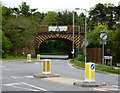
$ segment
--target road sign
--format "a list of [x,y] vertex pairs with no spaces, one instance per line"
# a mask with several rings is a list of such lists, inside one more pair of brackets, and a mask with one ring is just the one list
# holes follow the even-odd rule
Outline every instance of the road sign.
[[92,63],[90,67],[92,71],[93,70],[95,69],[95,65],[93,64]]
[[104,56],[104,59],[112,59],[112,56]]
[[90,83],[91,82],[95,82],[95,63],[86,63],[85,66],[85,81]]
[[107,38],[107,34],[106,33],[102,33],[101,32],[100,37],[102,40],[106,40]]
[[100,44],[106,44],[106,41],[100,41]]
[[86,41],[83,41],[83,45],[86,46],[88,46],[88,41],[84,40]]

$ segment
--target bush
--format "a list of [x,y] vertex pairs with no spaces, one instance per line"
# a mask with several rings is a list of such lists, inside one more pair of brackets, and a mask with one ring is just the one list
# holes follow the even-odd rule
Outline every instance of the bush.
[[31,58],[35,58],[35,56],[33,55],[31,55]]
[[[81,55],[76,58],[75,59],[79,61],[85,61],[85,55]],[[87,62],[91,61],[89,60],[91,59],[87,58]]]

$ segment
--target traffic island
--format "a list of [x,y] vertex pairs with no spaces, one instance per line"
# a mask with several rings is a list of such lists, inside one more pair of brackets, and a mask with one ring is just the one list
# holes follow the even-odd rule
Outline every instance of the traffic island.
[[51,78],[60,77],[60,75],[56,74],[34,74],[33,76],[36,78]]
[[81,82],[74,82],[73,85],[80,87],[97,87],[106,86],[106,83],[98,82],[89,82],[91,83],[83,81]]

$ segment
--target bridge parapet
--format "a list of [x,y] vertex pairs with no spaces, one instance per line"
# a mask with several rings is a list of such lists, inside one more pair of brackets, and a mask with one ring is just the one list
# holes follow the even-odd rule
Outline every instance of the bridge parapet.
[[[44,33],[50,32],[49,33],[53,32],[51,33],[57,32],[62,33],[60,32],[68,33],[72,33],[73,31],[73,27],[71,26],[40,26],[37,28],[41,33],[45,32]],[[75,33],[79,33],[77,32],[80,31],[80,33],[84,33],[85,31],[85,26],[75,26],[74,29]],[[88,31],[88,30],[87,29],[87,31]]]

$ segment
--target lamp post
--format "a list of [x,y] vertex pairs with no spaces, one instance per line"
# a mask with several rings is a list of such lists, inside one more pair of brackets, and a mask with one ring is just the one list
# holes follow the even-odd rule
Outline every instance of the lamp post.
[[[87,33],[86,35],[87,29],[87,20],[86,16],[87,14],[87,10],[86,9],[78,8],[74,8],[77,10],[84,10],[85,12],[85,41],[87,44]],[[86,53],[86,44],[85,46],[85,65],[87,60]]]
[[73,57],[72,57],[74,60],[74,10],[73,13],[73,52],[72,50]]

